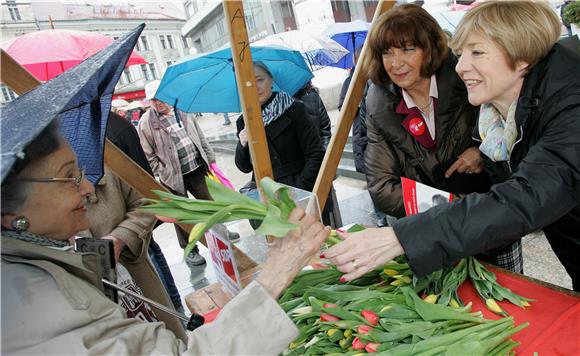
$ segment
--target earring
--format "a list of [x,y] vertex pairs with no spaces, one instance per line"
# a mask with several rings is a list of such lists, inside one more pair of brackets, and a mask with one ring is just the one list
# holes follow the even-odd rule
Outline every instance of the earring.
[[15,230],[19,232],[23,232],[27,230],[28,229],[30,224],[27,218],[23,216],[20,216],[15,218],[12,222],[12,226]]

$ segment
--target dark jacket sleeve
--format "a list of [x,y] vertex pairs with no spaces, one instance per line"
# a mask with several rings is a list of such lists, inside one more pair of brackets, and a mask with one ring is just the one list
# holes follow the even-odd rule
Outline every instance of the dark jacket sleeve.
[[366,118],[366,96],[369,86],[370,81],[368,81],[365,87],[359,108],[353,122],[352,135],[352,141],[356,172],[366,173],[365,160],[365,152],[368,144]]
[[352,76],[354,71],[352,70],[349,74],[348,76],[343,83],[340,94],[338,106],[338,107],[339,112],[342,108],[346,94],[348,90],[348,88],[352,79]]
[[321,141],[323,148],[326,149],[330,143],[331,135],[331,122],[327,111],[323,102],[318,93],[316,93],[317,106],[318,110],[319,126]]
[[397,217],[401,217],[405,215],[402,196],[401,180],[400,178],[402,174],[401,165],[394,150],[384,137],[380,134],[380,130],[375,125],[371,117],[368,122],[368,143],[365,155],[365,163],[367,184],[368,190],[375,207],[386,214]]
[[296,102],[286,113],[293,121],[296,129],[298,142],[301,149],[304,155],[305,165],[303,170],[298,180],[298,188],[311,191],[313,187],[321,165],[324,155],[324,150],[321,143],[320,138],[315,126],[307,116],[305,106],[300,102]]
[[[239,140],[236,146],[235,159],[235,163],[237,167],[241,172],[245,173],[249,173],[253,171],[253,166],[251,160],[249,145],[242,146]],[[237,131],[237,135],[239,138],[239,133],[244,129],[244,125],[243,116],[241,115],[236,121]]]
[[569,118],[580,117],[579,92],[570,92],[565,96],[569,102],[543,108],[543,114],[550,118],[542,120],[545,124],[536,143],[531,147],[517,168],[506,181],[494,185],[488,193],[482,194],[473,193],[449,205],[435,207],[423,213],[398,220],[393,227],[414,271],[419,277],[450,264],[463,257],[477,254],[509,243],[528,233],[546,227],[580,205],[580,124]]
[[136,129],[129,121],[113,113],[111,113],[107,127],[106,133],[106,137],[142,168],[152,176],[153,176],[153,172],[150,166],[140,143],[140,139]]
[[323,148],[327,147],[331,138],[331,122],[324,104],[315,88],[304,94],[298,99],[305,105],[306,111],[317,129],[320,136]]

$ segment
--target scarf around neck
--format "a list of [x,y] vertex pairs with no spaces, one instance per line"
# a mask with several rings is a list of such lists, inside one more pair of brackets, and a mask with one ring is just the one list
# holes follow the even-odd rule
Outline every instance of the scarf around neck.
[[489,104],[481,104],[479,120],[479,132],[482,142],[479,147],[480,151],[495,162],[500,161],[505,161],[509,160],[510,156],[518,134],[517,127],[515,120],[515,116],[517,101],[513,101],[508,110],[507,116],[504,121],[501,115],[493,105]]
[[262,109],[262,114],[263,122],[265,127],[267,126],[276,120],[293,104],[294,100],[290,95],[285,92],[282,91],[278,92],[274,92],[268,103],[267,101]]
[[68,241],[62,241],[49,239],[43,236],[42,236],[27,232],[19,232],[12,230],[6,230],[2,229],[2,235],[8,237],[31,243],[42,246],[62,249],[71,248],[71,247]]

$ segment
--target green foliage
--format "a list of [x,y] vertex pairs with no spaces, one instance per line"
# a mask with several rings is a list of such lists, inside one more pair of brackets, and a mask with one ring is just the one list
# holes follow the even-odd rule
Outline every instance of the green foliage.
[[563,21],[570,24],[574,24],[578,26],[580,26],[580,2],[576,1],[570,3],[565,7],[564,12],[562,16]]

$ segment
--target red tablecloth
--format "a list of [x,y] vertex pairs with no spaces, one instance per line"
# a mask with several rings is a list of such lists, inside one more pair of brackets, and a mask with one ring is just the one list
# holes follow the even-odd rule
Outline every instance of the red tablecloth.
[[[488,266],[496,275],[500,284],[525,297],[534,299],[530,307],[523,309],[505,301],[499,303],[504,310],[514,317],[516,326],[528,321],[530,325],[511,337],[520,342],[520,346],[515,349],[517,355],[529,356],[537,352],[539,356],[573,356],[580,355],[580,298],[569,295],[543,286],[516,275],[507,274]],[[466,302],[472,301],[473,306],[472,311],[482,311],[486,319],[496,319],[501,318],[487,309],[477,294],[470,281],[466,281],[459,289],[460,297]],[[221,309],[217,309],[205,315],[207,323],[213,321]]]
[[[495,273],[500,284],[518,294],[535,300],[530,307],[523,309],[505,301],[498,304],[514,318],[516,326],[528,321],[530,325],[511,337],[522,344],[515,349],[517,355],[533,355],[536,351],[539,356],[548,355],[564,355],[569,356],[580,355],[580,298],[565,294],[538,284],[516,275],[509,275],[490,267]],[[477,294],[471,283],[468,281],[460,287],[459,294],[464,301],[473,301],[473,311],[481,310],[487,319],[498,319],[499,317],[488,310]]]

